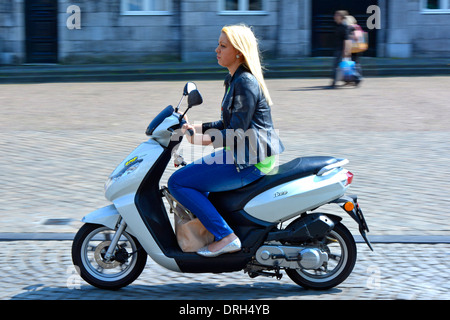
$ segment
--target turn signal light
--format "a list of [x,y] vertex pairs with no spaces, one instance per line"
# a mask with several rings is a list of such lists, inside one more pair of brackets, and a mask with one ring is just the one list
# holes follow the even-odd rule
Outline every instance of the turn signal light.
[[349,212],[353,211],[354,207],[354,203],[349,201],[344,204],[344,210],[348,212]]

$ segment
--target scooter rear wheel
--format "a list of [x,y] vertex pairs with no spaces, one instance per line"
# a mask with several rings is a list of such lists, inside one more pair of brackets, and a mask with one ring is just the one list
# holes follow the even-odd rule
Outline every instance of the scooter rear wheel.
[[323,241],[322,247],[328,254],[329,261],[326,269],[323,267],[314,270],[298,269],[287,269],[286,273],[295,283],[307,289],[320,290],[325,290],[336,286],[345,280],[349,276],[353,269],[356,262],[357,254],[356,244],[352,235],[348,229],[342,223],[337,223],[333,229],[326,237]]
[[107,227],[100,225],[87,223],[81,227],[74,239],[72,247],[72,259],[77,271],[85,281],[94,286],[103,289],[115,290],[128,285],[138,278],[146,265],[147,255],[136,238],[125,232],[124,231],[114,251],[114,258],[108,261],[104,257],[115,231]]

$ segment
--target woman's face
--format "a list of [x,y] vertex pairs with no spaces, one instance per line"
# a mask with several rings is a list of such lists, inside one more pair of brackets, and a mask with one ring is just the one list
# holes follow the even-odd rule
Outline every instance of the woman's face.
[[238,50],[235,49],[229,41],[225,33],[222,32],[219,38],[218,46],[215,51],[217,55],[218,64],[229,69],[230,71],[237,68],[241,62],[236,56],[241,55]]

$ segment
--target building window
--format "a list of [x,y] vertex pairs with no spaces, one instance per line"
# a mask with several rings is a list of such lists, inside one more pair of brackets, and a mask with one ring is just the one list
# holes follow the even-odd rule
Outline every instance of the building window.
[[266,9],[266,0],[219,0],[219,12],[222,14],[267,14]]
[[423,13],[450,13],[450,0],[421,0],[421,8]]
[[121,13],[125,15],[164,15],[171,14],[171,1],[165,0],[121,0]]

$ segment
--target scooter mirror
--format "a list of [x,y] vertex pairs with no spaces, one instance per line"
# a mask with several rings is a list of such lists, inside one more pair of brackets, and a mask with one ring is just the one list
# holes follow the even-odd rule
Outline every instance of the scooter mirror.
[[192,91],[197,89],[196,84],[192,82],[187,82],[184,87],[183,94],[185,96],[186,96]]
[[194,106],[202,104],[203,100],[201,95],[197,89],[195,89],[191,91],[188,96],[188,106],[189,108]]

